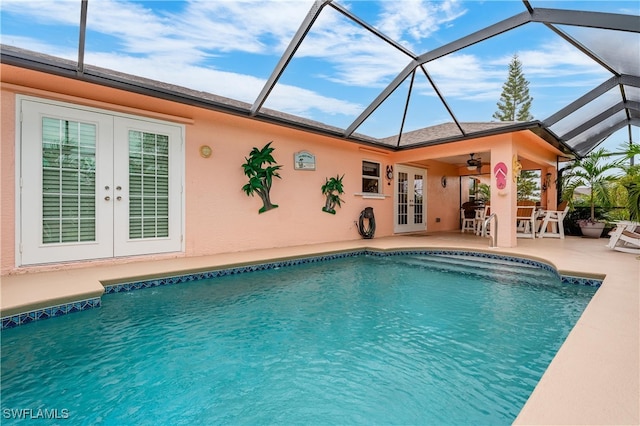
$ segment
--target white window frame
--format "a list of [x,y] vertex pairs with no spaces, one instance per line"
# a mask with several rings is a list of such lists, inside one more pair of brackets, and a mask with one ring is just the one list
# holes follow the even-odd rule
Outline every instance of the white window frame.
[[[377,180],[377,187],[378,191],[376,192],[365,191],[364,181],[362,185],[362,190],[361,195],[382,195],[382,186],[383,182],[382,175],[382,162],[364,159],[362,161],[362,180],[366,179],[373,180]],[[365,163],[377,164],[378,168],[378,176],[365,175],[364,172]]]

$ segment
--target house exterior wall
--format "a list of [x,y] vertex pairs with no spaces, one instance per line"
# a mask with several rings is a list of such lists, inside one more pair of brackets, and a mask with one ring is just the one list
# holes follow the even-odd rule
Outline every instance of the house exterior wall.
[[[364,207],[373,207],[376,221],[376,237],[392,235],[394,227],[394,182],[384,178],[386,166],[404,164],[427,169],[426,196],[426,231],[443,231],[459,229],[460,177],[466,170],[435,160],[439,157],[463,154],[489,148],[497,141],[506,139],[504,135],[398,152],[362,146],[339,139],[219,112],[2,64],[2,89],[1,93],[2,121],[0,153],[2,196],[0,227],[0,271],[2,275],[23,272],[43,267],[16,267],[16,95],[27,95],[128,114],[175,122],[185,126],[184,190],[185,216],[184,252],[171,256],[199,256],[219,253],[359,239],[356,222]],[[241,166],[253,147],[261,148],[272,140],[273,156],[282,167],[280,171],[281,179],[274,179],[270,197],[277,208],[259,215],[260,197],[249,197],[240,189],[247,181]],[[364,198],[361,194],[362,160],[379,162],[381,166],[383,199]],[[323,213],[324,197],[320,191],[325,178],[344,174],[344,202],[335,215]],[[294,170],[293,159],[295,153],[304,150],[315,155],[317,168],[313,171]],[[532,142],[525,137],[522,141],[523,151],[534,145],[542,157],[555,159],[539,141]],[[211,147],[212,154],[208,159],[199,155],[202,144]],[[441,185],[443,176],[448,178],[446,188]],[[101,262],[117,262],[122,260],[108,259]]]
[[[360,238],[355,223],[363,209],[368,206],[373,207],[377,225],[376,236],[390,235],[392,231],[392,187],[383,184],[385,199],[364,199],[355,193],[361,193],[362,160],[381,162],[382,170],[391,162],[390,155],[333,139],[247,119],[203,110],[194,113],[195,124],[187,126],[186,163],[186,255],[194,255],[355,239]],[[282,179],[274,179],[270,198],[278,208],[259,214],[258,210],[262,205],[259,197],[248,197],[241,189],[246,182],[241,165],[253,147],[261,148],[272,140],[273,157],[282,167],[279,173]],[[334,216],[323,212],[324,197],[320,191],[325,179],[337,175],[344,176],[343,182],[345,191],[341,198],[345,201]],[[316,159],[316,171],[294,170],[294,153],[303,150],[312,153]],[[208,160],[199,156],[199,146],[203,144],[209,145],[214,152]]]
[[[21,70],[3,64],[1,152],[2,199],[1,216],[1,274],[22,272],[43,267],[16,267],[16,154],[16,95],[24,95],[56,100],[80,105],[177,122],[185,126],[185,218],[184,252],[177,256],[197,256],[228,252],[356,239],[360,238],[356,224],[361,211],[366,207],[373,207],[376,220],[376,237],[390,235],[393,231],[393,186],[383,177],[382,182],[383,199],[373,199],[361,197],[362,160],[380,162],[383,175],[386,166],[394,164],[393,153],[379,149],[368,148],[341,140],[218,112],[189,106],[27,70]],[[258,196],[249,197],[240,189],[247,181],[241,166],[253,147],[261,148],[270,140],[274,149],[273,156],[282,167],[280,171],[281,179],[274,180],[270,199],[280,207],[261,214],[257,213],[262,204]],[[320,190],[326,178],[344,174],[343,206],[333,215],[323,212],[324,198]],[[293,170],[293,154],[303,150],[311,152],[316,158],[316,171]],[[439,230],[456,228],[457,222],[447,217],[433,226]],[[428,215],[433,218],[446,216],[440,211],[443,203],[430,203]],[[200,155],[201,145],[209,145],[213,152],[208,159]],[[427,192],[438,186],[438,182],[427,183]],[[454,209],[458,202],[456,198],[450,201]]]

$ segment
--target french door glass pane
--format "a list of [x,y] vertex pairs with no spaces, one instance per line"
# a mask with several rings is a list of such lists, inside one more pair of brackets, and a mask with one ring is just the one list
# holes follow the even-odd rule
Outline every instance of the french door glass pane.
[[418,174],[414,174],[414,195],[415,199],[414,206],[414,224],[419,224],[423,223],[423,180],[422,175]]
[[130,130],[129,135],[129,239],[143,239],[169,237],[169,183],[168,169],[169,165],[169,136],[159,134]]
[[92,124],[45,117],[42,121],[42,238],[43,244],[95,241],[96,229],[95,215],[96,179],[95,171],[96,148],[96,126]]
[[398,196],[397,215],[397,224],[402,225],[406,225],[408,222],[408,174],[404,172],[399,172],[398,177],[397,186],[398,184],[397,192]]

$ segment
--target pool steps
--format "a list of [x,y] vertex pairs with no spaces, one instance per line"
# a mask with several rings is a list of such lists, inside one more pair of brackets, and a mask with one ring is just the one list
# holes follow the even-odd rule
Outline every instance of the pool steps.
[[[486,271],[489,264],[493,267],[508,267],[512,268],[517,265],[522,273],[528,269],[542,268],[558,275],[562,282],[568,284],[583,285],[599,287],[603,281],[599,279],[561,275],[549,264],[534,260],[518,257],[481,252],[476,252],[453,250],[396,250],[382,251],[365,249],[360,250],[313,256],[213,270],[208,272],[188,273],[178,276],[150,279],[139,281],[106,285],[104,294],[108,294],[182,283],[223,276],[256,271],[273,269],[307,263],[314,263],[343,257],[370,256],[390,257],[402,255],[419,256],[425,256],[421,261],[428,260],[432,267],[437,267],[436,261],[440,263],[440,268],[445,269],[467,267],[467,272],[479,274],[482,269]],[[7,316],[1,318],[1,329],[7,329],[41,320],[99,307],[101,306],[101,297],[94,297],[89,299],[70,302]],[[473,267],[468,267],[473,261]]]
[[[515,284],[532,283],[536,283],[540,277],[542,272],[539,267],[533,265],[521,264],[516,264],[510,261],[504,260],[482,258],[482,259],[459,256],[440,256],[439,255],[424,257],[413,257],[401,260],[406,265],[432,270],[446,272],[450,271],[481,278],[493,278],[502,280],[507,277]],[[550,273],[556,276],[559,282],[561,279],[561,275],[554,271]]]

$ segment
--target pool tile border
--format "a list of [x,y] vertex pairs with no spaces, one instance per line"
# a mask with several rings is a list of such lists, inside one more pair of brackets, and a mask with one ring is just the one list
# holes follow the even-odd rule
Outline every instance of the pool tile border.
[[15,327],[33,322],[91,309],[100,307],[102,302],[100,297],[92,298],[68,303],[47,307],[27,312],[4,317],[1,320],[1,330]]
[[[383,251],[364,249],[337,253],[261,263],[182,275],[116,284],[106,285],[104,294],[112,294],[181,283],[265,270],[273,270],[285,267],[309,263],[315,263],[335,259],[362,256],[375,256],[382,257],[404,255],[441,255],[474,257],[508,261],[520,264],[539,267],[557,275],[564,284],[580,285],[598,287],[602,284],[602,280],[595,278],[586,278],[559,274],[555,268],[546,263],[530,259],[512,256],[481,252],[458,250],[435,250],[431,249],[419,250],[409,250],[403,249]],[[97,297],[8,316],[1,319],[2,330],[41,320],[94,308],[101,307],[101,298]]]

